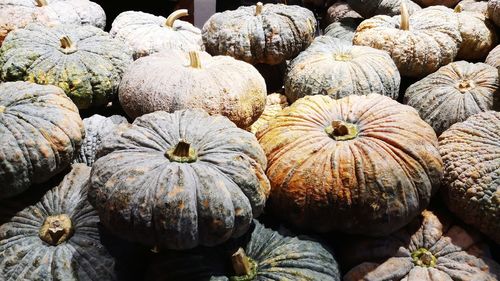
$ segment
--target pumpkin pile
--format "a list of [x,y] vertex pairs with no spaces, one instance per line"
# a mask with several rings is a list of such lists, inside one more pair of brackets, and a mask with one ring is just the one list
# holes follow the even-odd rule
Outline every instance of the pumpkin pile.
[[110,280],[277,281],[419,281],[448,280],[491,281],[500,279],[500,0],[344,0],[250,1],[236,9],[215,13],[199,28],[181,19],[190,13],[183,8],[162,16],[133,10],[120,13],[105,32],[106,16],[98,4],[85,0],[0,0],[0,245],[0,280],[106,281]]

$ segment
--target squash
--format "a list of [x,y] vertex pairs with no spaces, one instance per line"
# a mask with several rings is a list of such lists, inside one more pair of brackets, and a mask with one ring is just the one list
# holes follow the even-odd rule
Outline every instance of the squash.
[[54,86],[44,86],[26,82],[9,82],[0,84],[0,143],[4,144],[0,147],[0,198],[5,198],[17,195],[28,189],[31,184],[43,183],[69,166],[77,149],[80,145],[85,132],[82,121],[75,106],[62,90]]
[[134,60],[160,51],[167,51],[171,49],[177,49],[185,51],[201,51],[203,48],[203,43],[201,35],[201,30],[193,26],[191,23],[179,20],[180,17],[188,15],[188,11],[183,9],[172,12],[167,18],[142,12],[128,11],[119,14],[113,22],[110,32],[111,36],[124,42],[132,49]]
[[488,2],[483,0],[463,0],[459,2],[455,8],[457,8],[461,10],[462,11],[479,13],[485,15],[486,17],[488,13],[487,9],[488,5]]
[[0,49],[0,78],[6,81],[17,81],[21,80],[43,84],[55,85],[63,89],[66,93],[81,110],[91,107],[104,106],[116,96],[117,88],[124,70],[132,61],[131,53],[116,40],[110,37],[106,32],[91,26],[63,25],[57,25],[53,27],[47,27],[36,24],[31,24],[22,29],[18,29],[10,33]]
[[495,109],[499,106],[494,103],[495,97],[500,86],[500,81],[497,69],[489,65],[482,63],[471,63],[464,61],[454,62],[442,67],[438,71],[411,85],[406,91],[404,99],[404,103],[414,107],[419,113],[422,119],[432,126],[438,136],[455,123],[464,121],[472,115],[489,110]]
[[92,167],[91,185],[89,199],[98,212],[103,225],[116,236],[132,241],[159,248],[178,249],[192,248],[199,245],[210,246],[220,244],[232,237],[239,237],[247,231],[253,218],[262,213],[269,191],[269,182],[265,176],[266,158],[254,135],[237,127],[224,116],[210,116],[204,111],[198,109],[178,111],[172,114],[160,111],[137,118],[132,125],[118,127],[102,141],[97,153],[98,158]]
[[137,60],[133,63],[124,75],[119,88],[119,101],[127,115],[133,118],[149,113],[162,110],[169,112],[191,108],[201,108],[211,114],[220,114],[227,117],[241,128],[247,128],[261,115],[264,109],[267,95],[265,81],[255,68],[250,64],[225,56],[218,56],[212,57],[208,53],[192,51],[188,53],[177,50],[154,54]]
[[257,132],[257,137],[267,156],[268,162],[267,174],[272,187],[268,206],[273,215],[296,226],[322,232],[337,230],[349,233],[361,233],[369,235],[386,235],[404,226],[424,209],[439,185],[442,174],[442,162],[437,147],[437,138],[432,128],[421,119],[413,108],[400,104],[388,97],[376,94],[363,96],[352,95],[338,100],[323,95],[309,96],[298,100],[280,113]]
[[70,172],[59,185],[45,194],[37,204],[28,207],[13,216],[10,221],[0,226],[0,274],[3,280],[84,280],[89,281],[116,280],[114,269],[114,260],[100,242],[99,230],[98,226],[99,220],[97,214],[87,200],[87,185],[91,169],[83,164],[75,164]]
[[281,4],[263,4],[259,2],[253,6],[242,6],[235,10],[213,14],[204,25],[202,31],[203,42],[208,53],[215,55],[227,55],[252,64],[262,63],[276,65],[293,58],[309,46],[313,39],[316,31],[316,20],[312,12],[299,6],[289,6]]
[[362,21],[362,19],[350,18],[345,18],[337,22],[332,23],[326,27],[324,31],[324,35],[343,40],[352,43],[356,29]]
[[354,45],[364,45],[387,51],[391,56],[395,62],[402,76],[418,77],[422,77],[434,72],[442,66],[452,62],[457,54],[462,40],[459,28],[459,24],[458,17],[447,8],[442,6],[432,6],[416,12],[409,17],[404,5],[402,5],[402,16],[388,17],[390,16],[376,16],[362,22],[357,29],[353,41]]
[[443,194],[445,201],[452,212],[467,223],[472,225],[487,235],[497,243],[500,243],[500,192],[499,188],[500,158],[500,112],[486,111],[472,116],[465,121],[454,125],[439,137],[439,149],[443,158],[444,166]]
[[410,0],[347,0],[347,2],[352,9],[359,13],[363,18],[367,19],[374,16],[379,15],[395,16],[400,14],[400,6],[404,3],[408,8],[409,15],[421,10],[421,7],[414,2]]
[[492,50],[491,50],[487,57],[485,61],[486,64],[499,68],[500,68],[500,45],[498,45]]
[[255,134],[262,126],[266,124],[272,119],[280,112],[289,105],[286,96],[278,93],[274,93],[267,96],[266,101],[266,105],[264,111],[257,121],[249,128],[249,131]]
[[324,16],[322,23],[325,27],[333,23],[341,21],[344,19],[358,19],[362,20],[364,18],[360,15],[349,6],[346,2],[342,1],[338,1],[338,2],[333,3],[327,10]]
[[351,95],[366,95],[372,93],[378,93],[396,99],[399,93],[400,77],[398,70],[392,59],[386,52],[365,46],[354,46],[347,42],[327,36],[322,36],[316,38],[309,48],[303,52],[290,63],[285,79],[285,94],[291,103],[304,96],[322,94],[336,99]]
[[489,18],[490,19],[494,22],[497,27],[500,27],[500,0],[490,0],[488,1],[487,10]]
[[460,1],[461,0],[413,0],[419,5],[425,7],[437,5],[441,5],[446,6],[451,8],[457,5]]

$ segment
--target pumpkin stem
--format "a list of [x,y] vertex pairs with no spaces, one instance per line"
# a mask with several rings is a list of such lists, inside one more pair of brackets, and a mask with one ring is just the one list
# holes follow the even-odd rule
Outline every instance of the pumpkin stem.
[[340,141],[350,140],[356,138],[358,135],[358,130],[356,125],[348,123],[344,121],[339,120],[335,120],[333,121],[332,121],[331,125],[325,129],[326,133],[335,140]]
[[256,5],[256,7],[255,16],[259,16],[262,12],[263,8],[263,4],[262,2],[258,2]]
[[168,150],[165,154],[165,155],[170,161],[182,163],[188,163],[195,162],[197,159],[197,154],[195,150],[191,147],[190,143],[189,143],[182,139],[180,139],[176,146]]
[[462,93],[464,93],[474,88],[474,85],[472,81],[468,80],[463,80],[458,83],[458,90]]
[[46,0],[36,0],[36,6],[40,7],[47,6],[48,4]]
[[182,17],[188,16],[189,14],[187,9],[180,9],[173,12],[167,17],[165,25],[170,28],[172,28],[175,21],[176,20]]
[[401,3],[400,10],[401,18],[400,29],[403,30],[409,30],[410,26],[409,25],[409,18],[410,18],[409,14],[408,9],[404,1],[404,0]]
[[4,106],[0,106],[0,113],[4,113],[6,109],[6,107]]
[[60,38],[60,46],[63,52],[67,54],[68,54],[72,53],[76,51],[76,49],[71,39],[67,36],[64,36]]
[[233,281],[245,281],[254,280],[257,270],[257,263],[253,260],[247,256],[243,248],[239,248],[231,257],[233,268],[237,276],[231,277],[230,280]]
[[463,10],[462,6],[460,4],[456,5],[456,7],[454,8],[454,12],[457,13],[461,13]]
[[190,66],[194,68],[202,68],[200,59],[199,54],[197,51],[191,51],[189,52],[190,62]]
[[434,267],[436,264],[437,260],[435,256],[428,250],[424,248],[420,248],[412,253],[411,256],[415,265],[425,267]]
[[46,218],[39,230],[39,238],[43,241],[53,246],[56,246],[66,241],[73,235],[74,231],[73,225],[71,220],[69,216],[65,214],[50,216]]

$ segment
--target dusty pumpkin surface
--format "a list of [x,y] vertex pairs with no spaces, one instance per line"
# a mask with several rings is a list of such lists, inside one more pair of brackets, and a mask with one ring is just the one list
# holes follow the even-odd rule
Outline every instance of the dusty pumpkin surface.
[[500,67],[500,45],[497,45],[494,49],[490,51],[485,61],[485,63],[498,68]]
[[422,8],[414,2],[410,0],[347,0],[347,2],[354,10],[367,19],[374,16],[379,15],[395,16],[400,14],[400,7],[402,3],[405,3],[408,8],[409,13],[412,14],[418,11]]
[[452,7],[453,7],[461,1],[459,0],[415,0],[416,3],[424,7],[439,5],[443,5],[451,8]]
[[490,19],[494,22],[497,27],[500,27],[500,0],[490,0],[488,1],[487,10],[489,19]]
[[352,43],[356,29],[362,21],[362,19],[352,18],[345,18],[337,22],[332,23],[325,28],[324,33],[325,36],[329,36],[346,41]]
[[257,121],[253,123],[249,130],[250,131],[255,134],[262,126],[266,124],[272,119],[280,112],[289,105],[286,96],[278,93],[274,93],[266,96],[266,105],[264,111]]

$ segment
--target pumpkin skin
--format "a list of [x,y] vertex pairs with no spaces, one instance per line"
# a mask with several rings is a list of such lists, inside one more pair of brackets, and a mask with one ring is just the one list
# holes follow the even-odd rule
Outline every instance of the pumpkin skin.
[[336,99],[351,95],[366,95],[372,93],[378,93],[389,96],[394,99],[398,97],[400,82],[400,76],[396,66],[391,58],[386,52],[365,46],[354,46],[348,42],[328,36],[322,36],[316,38],[309,48],[303,52],[290,63],[285,80],[285,94],[291,103],[304,96],[322,94]]
[[249,130],[250,131],[255,134],[259,128],[266,124],[272,119],[280,112],[289,105],[286,96],[278,93],[274,93],[267,96],[266,101],[266,105],[264,111],[257,121],[253,123]]
[[[230,238],[243,235],[251,224],[251,220],[262,213],[270,187],[264,172],[266,167],[266,158],[254,135],[237,127],[224,116],[210,116],[202,110],[182,110],[171,114],[161,111],[145,115],[136,119],[131,126],[120,126],[103,140],[97,154],[98,158],[92,167],[91,185],[89,199],[99,212],[101,223],[117,236],[147,245],[173,249],[188,249],[199,245],[212,246],[222,243]],[[181,158],[175,152],[180,146],[180,139],[191,143],[189,157]]]
[[381,15],[373,17],[362,22],[357,29],[353,41],[354,45],[364,45],[387,51],[391,56],[396,64],[402,76],[418,77],[422,77],[436,71],[440,67],[453,61],[462,42],[459,26],[458,17],[447,8],[442,6],[432,6],[416,12],[409,17],[409,26],[408,30],[402,29],[400,16],[390,17]]
[[[114,272],[114,260],[100,242],[98,225],[99,221],[97,214],[87,200],[87,185],[91,169],[83,164],[75,164],[72,170],[57,187],[47,192],[36,205],[30,206],[19,212],[6,223],[0,226],[0,273],[4,280],[77,280],[85,281],[98,280],[116,280]],[[53,236],[48,235],[51,230],[55,232]]]
[[343,40],[352,43],[356,29],[362,21],[362,19],[350,18],[345,18],[340,21],[332,23],[325,28],[324,35]]
[[499,175],[500,169],[500,141],[498,137],[500,133],[500,112],[488,111],[471,116],[464,122],[455,124],[439,137],[439,149],[444,161],[444,169],[443,192],[445,201],[452,212],[467,223],[474,226],[500,244],[500,179]]
[[488,3],[487,10],[489,18],[490,19],[494,22],[497,27],[500,27],[500,0],[489,0]]
[[54,86],[45,86],[24,82],[7,82],[0,85],[0,143],[4,144],[0,150],[0,198],[5,198],[17,195],[28,189],[31,184],[41,183],[46,181],[66,168],[72,161],[73,155],[80,145],[85,132],[82,121],[75,106],[62,90]]
[[351,7],[363,17],[367,19],[374,16],[379,15],[395,16],[400,14],[400,6],[403,1],[407,5],[409,13],[412,14],[420,10],[421,10],[420,6],[412,1],[408,0],[346,0],[350,7]]
[[415,4],[416,3],[421,6],[426,7],[430,6],[441,5],[446,6],[451,8],[458,4],[461,1],[459,0],[415,0]]
[[500,83],[497,69],[484,63],[471,63],[464,61],[454,62],[442,67],[436,72],[430,75],[410,86],[406,91],[404,99],[404,103],[414,107],[419,113],[421,118],[433,127],[438,136],[455,123],[464,121],[471,116],[478,113],[494,109],[499,106],[494,103]]
[[42,84],[48,84],[55,85],[63,89],[66,93],[80,109],[105,105],[116,96],[117,88],[124,70],[132,61],[131,52],[108,34],[100,29],[90,26],[64,25],[57,25],[53,27],[47,27],[36,24],[30,24],[26,28],[16,30],[10,33],[0,49],[0,78],[6,81],[17,81],[22,80]]
[[461,8],[456,8],[455,11],[458,17],[459,21],[462,40],[457,56],[457,59],[461,59],[473,61],[484,60],[490,51],[497,45],[498,41],[494,25],[487,19],[485,15],[475,12],[460,11]]
[[276,65],[293,58],[309,46],[313,39],[316,31],[316,20],[312,12],[300,6],[289,6],[281,4],[266,4],[261,8],[261,12],[256,16],[257,6],[242,6],[235,10],[213,14],[204,25],[202,31],[203,42],[208,53],[215,55],[227,55],[252,64],[261,63]]
[[[257,137],[267,156],[268,162],[267,174],[272,186],[269,204],[270,211],[276,216],[297,226],[323,232],[338,230],[349,233],[363,233],[369,235],[385,235],[405,225],[425,208],[439,184],[442,173],[442,162],[437,147],[437,138],[432,128],[421,119],[413,108],[398,103],[390,98],[376,94],[364,96],[353,95],[337,100],[322,95],[310,96],[300,99],[281,112],[257,133]],[[346,127],[335,126],[337,121]]]
[[479,14],[487,15],[488,13],[487,9],[488,5],[488,1],[478,0],[463,0],[459,2],[455,8],[457,8],[463,11],[481,13]]
[[487,57],[485,61],[486,64],[499,68],[500,66],[500,45],[498,45],[492,50],[491,50]]
[[334,3],[329,7],[328,8],[324,17],[324,21],[323,22],[324,26],[327,26],[335,22],[338,22],[342,20],[347,18],[358,19],[362,19],[364,18],[360,15],[349,6],[346,2],[342,1],[337,1],[339,2]]
[[204,52],[194,52],[188,53],[176,50],[154,54],[135,61],[124,75],[119,88],[119,101],[127,115],[133,118],[149,113],[162,110],[169,112],[191,108],[201,108],[211,114],[220,114],[227,117],[241,128],[247,128],[261,115],[264,109],[267,95],[265,81],[255,68],[251,65],[227,56],[217,56],[213,57]]
[[[134,60],[153,53],[175,49],[186,51],[201,51],[203,48],[203,43],[201,35],[201,30],[193,26],[191,23],[180,20],[176,20],[167,24],[167,18],[142,12],[131,11],[127,11],[118,15],[113,22],[110,35],[126,43],[133,51]],[[176,14],[171,14],[174,18],[178,15],[186,15],[187,13],[181,14],[182,10],[178,10]]]

